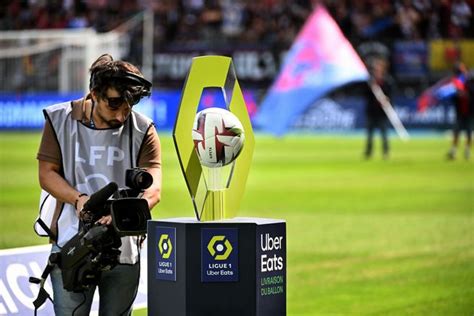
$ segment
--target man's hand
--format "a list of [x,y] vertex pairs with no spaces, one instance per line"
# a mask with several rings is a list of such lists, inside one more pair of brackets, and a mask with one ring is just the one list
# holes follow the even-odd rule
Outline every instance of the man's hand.
[[106,215],[99,219],[96,223],[98,223],[104,225],[110,225],[112,222],[112,216],[110,215]]
[[90,197],[88,195],[85,195],[78,197],[76,205],[76,213],[79,218],[81,218],[81,212],[83,208],[85,203],[89,200]]

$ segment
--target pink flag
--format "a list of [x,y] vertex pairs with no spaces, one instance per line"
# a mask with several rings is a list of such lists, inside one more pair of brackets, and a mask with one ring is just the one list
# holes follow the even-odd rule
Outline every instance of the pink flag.
[[338,26],[322,5],[318,5],[306,22],[289,51],[281,71],[261,105],[256,121],[262,128],[278,135],[284,134],[292,122],[317,100],[335,88],[354,81],[365,81],[369,77],[366,67]]

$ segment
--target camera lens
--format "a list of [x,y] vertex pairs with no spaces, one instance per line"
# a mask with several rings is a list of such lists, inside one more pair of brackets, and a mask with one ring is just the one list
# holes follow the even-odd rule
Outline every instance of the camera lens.
[[153,182],[153,180],[152,175],[145,171],[139,171],[141,172],[137,172],[133,181],[136,187],[138,187],[144,189],[150,187]]
[[144,170],[143,169],[133,168],[134,169],[130,169],[126,170],[126,186],[130,187],[132,189],[138,190],[142,190],[146,189],[151,186],[153,182],[153,178],[151,174]]
[[147,221],[151,218],[148,206],[148,202],[146,200],[137,198],[127,198],[113,201],[111,205],[111,212],[113,219],[113,225],[119,236],[125,236],[140,235],[146,233],[147,225]]

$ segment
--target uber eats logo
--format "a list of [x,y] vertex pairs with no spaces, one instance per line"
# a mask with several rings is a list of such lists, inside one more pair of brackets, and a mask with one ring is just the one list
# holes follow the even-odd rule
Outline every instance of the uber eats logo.
[[171,255],[173,248],[171,240],[168,234],[162,234],[160,237],[158,244],[159,251],[162,258],[165,259],[169,259]]
[[216,260],[227,260],[233,250],[233,248],[229,240],[223,235],[217,235],[212,237],[207,246],[207,248],[211,256]]
[[279,271],[283,270],[284,266],[284,262],[281,252],[283,248],[284,244],[283,240],[283,236],[273,236],[268,233],[260,234],[261,260],[261,272],[266,272]]

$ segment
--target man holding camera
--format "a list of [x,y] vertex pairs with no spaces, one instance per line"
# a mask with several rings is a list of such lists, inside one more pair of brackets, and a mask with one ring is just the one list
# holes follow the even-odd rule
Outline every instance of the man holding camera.
[[[120,188],[125,185],[125,174],[127,169],[138,167],[146,170],[153,176],[153,183],[144,191],[142,196],[148,203],[150,210],[160,201],[161,185],[161,151],[159,138],[152,121],[145,116],[134,111],[133,107],[142,98],[151,94],[151,85],[134,65],[123,61],[114,61],[110,55],[104,54],[93,63],[90,69],[90,91],[84,99],[53,105],[44,110],[46,121],[37,158],[39,162],[39,179],[42,189],[54,197],[56,201],[49,230],[53,243],[52,252],[60,252],[62,247],[77,234],[81,227],[84,206],[92,194],[111,182],[116,182]],[[121,237],[119,264],[110,270],[101,272],[97,286],[99,290],[100,300],[99,315],[130,315],[138,287],[140,273],[139,260],[140,248],[142,239],[138,236]],[[65,291],[59,263],[51,272],[54,295],[54,307],[56,315],[89,315],[96,286],[90,286],[87,290],[80,292]],[[110,214],[99,217],[96,225],[111,225],[112,219]]]

